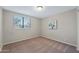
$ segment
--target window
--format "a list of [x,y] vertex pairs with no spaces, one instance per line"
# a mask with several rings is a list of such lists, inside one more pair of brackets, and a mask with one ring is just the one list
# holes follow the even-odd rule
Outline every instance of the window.
[[25,16],[14,16],[14,25],[17,29],[24,28],[29,28],[31,25],[31,21],[29,17]]

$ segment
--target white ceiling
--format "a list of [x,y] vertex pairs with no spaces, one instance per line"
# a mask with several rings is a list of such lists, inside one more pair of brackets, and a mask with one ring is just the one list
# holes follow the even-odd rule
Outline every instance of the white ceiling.
[[34,6],[2,6],[3,9],[4,7],[4,9],[16,12],[21,13],[23,14],[32,16],[40,18],[44,18],[50,16],[60,13],[70,10],[76,8],[76,6],[45,6],[45,8],[41,11],[37,11]]

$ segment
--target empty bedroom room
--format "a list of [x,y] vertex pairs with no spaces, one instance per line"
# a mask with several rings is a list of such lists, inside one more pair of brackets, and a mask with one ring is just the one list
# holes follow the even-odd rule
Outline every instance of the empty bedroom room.
[[78,38],[79,34],[79,7],[77,6],[0,6],[0,49],[1,53],[79,53],[79,36]]

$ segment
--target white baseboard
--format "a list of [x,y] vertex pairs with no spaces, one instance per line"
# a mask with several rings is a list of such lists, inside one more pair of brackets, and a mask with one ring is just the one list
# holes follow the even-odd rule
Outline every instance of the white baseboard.
[[[65,42],[58,40],[54,40],[56,41],[67,44],[72,46],[77,47],[76,45]],[[50,39],[52,38],[45,36],[41,36],[52,40],[53,40],[55,39]]]
[[[43,37],[51,40],[55,40],[50,38],[51,37],[45,37],[47,36],[39,35],[41,36],[36,36],[25,39],[15,41],[11,42],[8,42],[2,45],[5,45],[17,42],[30,39],[32,38]],[[77,47],[77,46],[69,43],[57,40],[54,41],[56,41],[67,44],[73,46]],[[76,49],[79,51],[79,48]],[[1,48],[0,50],[1,52]]]
[[17,40],[16,38],[16,41],[6,42],[3,43],[3,45],[5,45],[17,42],[30,39],[40,37],[38,36],[35,36],[31,37],[23,39]]

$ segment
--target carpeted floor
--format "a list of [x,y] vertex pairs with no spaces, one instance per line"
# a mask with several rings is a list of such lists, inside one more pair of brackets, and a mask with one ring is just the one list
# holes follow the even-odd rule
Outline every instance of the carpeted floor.
[[4,46],[3,49],[2,53],[78,53],[78,51],[76,51],[76,47],[72,46],[62,43],[52,40],[42,37],[37,37],[39,38],[35,38],[22,41],[10,44]]

